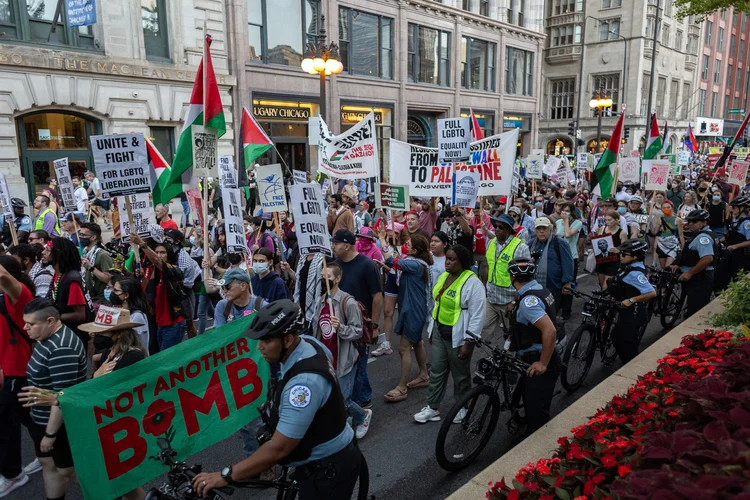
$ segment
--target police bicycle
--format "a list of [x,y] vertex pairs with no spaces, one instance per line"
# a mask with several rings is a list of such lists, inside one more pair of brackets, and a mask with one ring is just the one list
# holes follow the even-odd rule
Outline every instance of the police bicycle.
[[[665,269],[647,266],[649,273],[649,280],[656,290],[657,296],[653,299],[649,305],[649,319],[652,314],[659,315],[661,324],[664,329],[671,329],[682,315],[686,300],[685,292],[679,279],[680,273]],[[638,337],[640,342],[641,336]]]
[[[522,400],[524,379],[529,365],[517,358],[510,352],[492,345],[479,337],[467,332],[473,339],[476,345],[488,353],[488,357],[480,359],[477,364],[474,381],[476,385],[451,408],[443,422],[439,431],[435,450],[438,463],[446,471],[456,471],[464,468],[482,452],[494,432],[501,411],[509,411],[511,415],[506,424],[508,431],[511,435],[517,434],[527,422]],[[465,414],[459,425],[452,423],[461,410],[465,410]]]
[[[205,498],[198,495],[193,488],[193,478],[203,470],[201,465],[190,465],[175,459],[177,452],[171,446],[167,439],[161,438],[157,439],[160,451],[154,459],[169,467],[167,474],[167,481],[157,488],[152,488],[147,494],[144,500],[197,500]],[[273,488],[277,489],[276,500],[295,500],[299,492],[299,487],[297,482],[285,465],[276,479],[272,480],[259,480],[251,479],[233,482],[229,486],[213,488],[210,492],[208,498],[212,500],[228,500],[237,488],[248,489],[259,489]],[[373,500],[374,496],[368,497],[369,483],[369,473],[366,462],[363,456],[358,482],[353,493],[353,499],[360,500]]]

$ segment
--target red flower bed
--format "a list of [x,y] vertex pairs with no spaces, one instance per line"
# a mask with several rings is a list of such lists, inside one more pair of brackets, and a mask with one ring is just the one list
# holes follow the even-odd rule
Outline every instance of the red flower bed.
[[555,498],[578,500],[601,498],[653,498],[661,500],[688,498],[723,498],[750,500],[750,344],[728,332],[708,330],[701,334],[683,338],[681,346],[660,360],[656,371],[647,373],[624,395],[618,395],[585,424],[571,429],[572,436],[558,438],[558,447],[552,458],[529,463],[517,473],[510,485],[503,481],[491,483],[487,498],[496,499],[551,500]]

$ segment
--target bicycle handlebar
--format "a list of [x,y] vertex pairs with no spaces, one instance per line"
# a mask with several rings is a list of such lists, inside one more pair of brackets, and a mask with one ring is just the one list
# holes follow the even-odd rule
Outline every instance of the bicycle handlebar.
[[509,364],[515,365],[524,371],[531,366],[519,359],[505,350],[494,346],[480,337],[468,331],[466,333],[473,339],[478,346],[486,348],[492,351],[493,354],[504,359],[503,360]]
[[[161,450],[157,455],[158,459],[165,465],[169,466],[170,470],[174,470],[182,463],[175,460],[176,452],[167,440],[163,438],[157,439],[157,444]],[[210,491],[215,494],[213,495],[226,500],[225,496],[230,496],[234,493],[234,489],[230,485],[225,487],[215,487]],[[178,472],[185,475],[191,484],[197,474],[188,466],[183,464],[185,466]]]

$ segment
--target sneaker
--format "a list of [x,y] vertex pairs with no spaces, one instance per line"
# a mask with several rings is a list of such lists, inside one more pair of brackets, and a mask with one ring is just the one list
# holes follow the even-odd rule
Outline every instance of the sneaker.
[[41,464],[38,459],[36,459],[23,468],[23,472],[28,475],[38,472],[42,470],[42,468]]
[[430,421],[437,422],[435,421],[440,421],[440,412],[431,408],[428,406],[426,406],[418,413],[414,415],[414,420],[419,423],[426,423]]
[[29,482],[29,476],[23,472],[16,477],[10,479],[0,476],[0,498],[5,497],[15,490],[19,488]]
[[364,409],[371,409],[372,407],[372,401],[373,400],[369,399],[367,401],[360,403],[358,403],[359,406]]
[[458,424],[462,423],[462,422],[466,416],[467,412],[467,408],[461,408],[460,410],[454,418],[453,420],[453,424]]
[[362,440],[369,430],[369,424],[370,424],[373,412],[372,410],[366,409],[365,412],[365,418],[363,422],[356,428],[355,433],[357,440]]
[[379,357],[383,355],[389,355],[393,353],[390,342],[386,341],[380,344],[379,348],[372,351],[370,355],[374,357]]

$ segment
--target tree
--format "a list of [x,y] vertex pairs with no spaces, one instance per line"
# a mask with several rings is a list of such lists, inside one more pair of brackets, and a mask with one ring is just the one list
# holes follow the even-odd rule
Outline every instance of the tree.
[[690,16],[695,16],[701,19],[719,10],[734,7],[735,12],[740,11],[750,13],[750,0],[675,0],[675,5],[677,8],[677,17],[681,19]]

